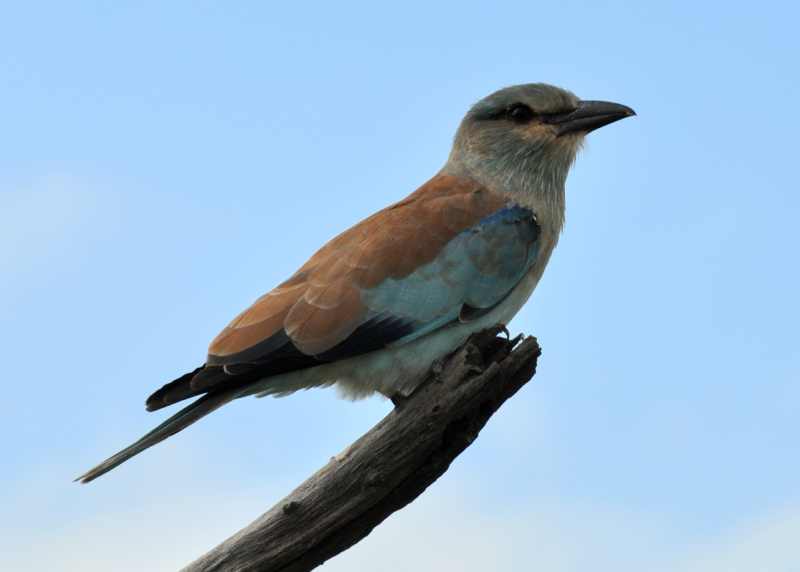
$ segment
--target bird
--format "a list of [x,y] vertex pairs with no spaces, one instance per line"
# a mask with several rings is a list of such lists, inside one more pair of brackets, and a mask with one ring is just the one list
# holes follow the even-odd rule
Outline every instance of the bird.
[[528,83],[500,89],[478,101],[469,109],[458,126],[448,158],[436,174],[407,197],[366,218],[327,242],[294,274],[261,297],[231,321],[210,344],[204,364],[158,389],[145,400],[149,412],[195,398],[186,406],[138,440],[74,480],[87,483],[235,399],[247,396],[284,396],[301,389],[335,385],[346,398],[362,398],[376,393],[398,400],[409,397],[434,364],[460,346],[471,334],[489,327],[507,324],[533,293],[559,239],[565,221],[565,182],[588,132],[636,114],[629,106],[605,101],[582,100],[566,89],[543,83]]

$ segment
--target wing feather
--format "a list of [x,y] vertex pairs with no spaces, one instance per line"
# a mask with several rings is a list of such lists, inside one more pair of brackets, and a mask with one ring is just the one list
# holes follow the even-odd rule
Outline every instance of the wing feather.
[[405,199],[373,215],[328,242],[292,276],[236,317],[211,343],[205,367],[162,388],[153,403],[156,408],[197,393],[230,387],[293,369],[303,368],[405,342],[457,320],[466,305],[475,312],[499,302],[525,273],[535,255],[536,225],[532,212],[509,204],[507,197],[486,190],[472,180],[439,174]]

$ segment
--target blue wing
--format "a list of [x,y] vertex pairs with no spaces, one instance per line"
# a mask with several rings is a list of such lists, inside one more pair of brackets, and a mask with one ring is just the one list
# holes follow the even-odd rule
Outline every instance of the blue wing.
[[434,260],[401,279],[389,278],[373,288],[362,291],[362,300],[369,309],[375,333],[389,329],[396,331],[392,345],[401,345],[464,317],[463,309],[468,308],[472,315],[484,313],[500,303],[520,281],[535,262],[539,251],[539,229],[533,211],[517,205],[510,205],[484,218],[476,225],[458,234],[448,243]]

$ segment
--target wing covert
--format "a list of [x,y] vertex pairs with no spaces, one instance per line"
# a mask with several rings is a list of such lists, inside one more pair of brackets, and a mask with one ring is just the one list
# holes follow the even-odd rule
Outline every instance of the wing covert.
[[241,313],[211,342],[206,366],[189,379],[180,378],[152,395],[147,407],[157,408],[190,396],[292,370],[305,368],[409,341],[457,320],[465,306],[480,312],[498,304],[528,271],[537,254],[538,227],[532,211],[510,203],[506,197],[489,191],[471,180],[440,174],[404,200],[373,215],[328,242],[292,276]]

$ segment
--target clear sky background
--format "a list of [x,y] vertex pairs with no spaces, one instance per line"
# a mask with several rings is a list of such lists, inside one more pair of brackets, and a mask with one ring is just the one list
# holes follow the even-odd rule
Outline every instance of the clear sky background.
[[569,179],[567,226],[542,282],[510,329],[537,335],[544,351],[535,380],[508,403],[441,480],[356,547],[325,565],[325,570],[702,571],[800,571],[800,389],[797,142],[800,93],[797,9],[786,3],[410,2],[391,8],[374,3],[40,2],[5,3],[0,18],[0,345],[3,349],[3,410],[0,419],[0,568],[4,570],[175,570],[257,516],[391,410],[387,400],[341,401],[333,390],[315,390],[286,398],[238,401],[86,487],[70,480],[145,432],[170,412],[145,413],[144,398],[154,389],[202,362],[208,342],[240,310],[291,273],[323,242],[363,217],[411,192],[441,167],[460,118],[473,102],[505,85],[544,80],[570,89],[583,98],[619,101],[640,114],[592,134]]

